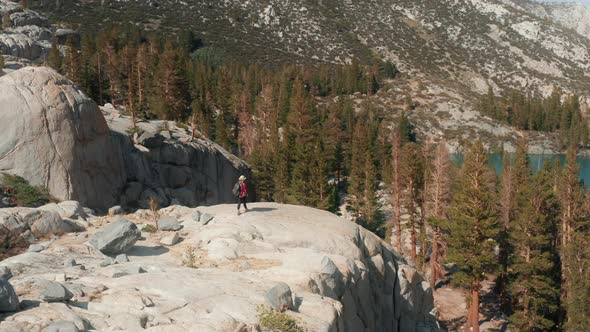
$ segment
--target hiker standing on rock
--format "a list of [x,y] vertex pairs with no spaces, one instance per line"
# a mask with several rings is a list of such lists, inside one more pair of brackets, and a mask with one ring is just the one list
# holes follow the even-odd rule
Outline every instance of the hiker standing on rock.
[[234,195],[238,197],[238,208],[237,206],[238,211],[237,214],[240,215],[240,209],[242,202],[246,211],[244,212],[248,212],[248,209],[246,203],[247,198],[248,194],[247,187],[245,182],[246,178],[243,174],[239,178],[232,191]]

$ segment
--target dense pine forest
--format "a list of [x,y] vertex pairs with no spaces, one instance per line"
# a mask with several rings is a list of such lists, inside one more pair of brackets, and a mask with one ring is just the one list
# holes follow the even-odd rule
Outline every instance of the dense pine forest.
[[480,113],[515,127],[521,130],[527,130],[549,132],[553,132],[557,134],[561,146],[565,148],[570,144],[579,144],[583,147],[588,147],[590,135],[587,121],[582,121],[586,118],[581,112],[579,96],[572,94],[563,99],[564,93],[559,87],[555,86],[551,95],[545,98],[524,93],[514,90],[499,97],[495,96],[491,87],[486,95],[482,96],[478,102],[477,109]]
[[[191,125],[194,138],[207,137],[248,161],[253,169],[256,189],[259,200],[308,205],[338,213],[343,203],[356,221],[385,239],[394,239],[399,252],[429,275],[432,287],[447,279],[466,290],[470,307],[467,324],[477,330],[481,285],[486,276],[495,275],[502,308],[515,331],[585,331],[590,324],[590,201],[580,184],[575,158],[578,147],[588,145],[588,130],[575,95],[562,100],[559,88],[548,98],[531,97],[517,92],[498,98],[491,92],[481,98],[478,107],[481,112],[521,129],[557,132],[563,145],[569,147],[565,166],[547,164],[534,175],[527,157],[527,141],[521,139],[514,157],[506,158],[502,173],[498,175],[488,167],[488,154],[480,141],[466,147],[465,162],[459,170],[451,163],[446,145],[420,141],[404,112],[393,120],[367,103],[360,106],[352,101],[351,95],[369,96],[377,92],[385,80],[395,80],[397,69],[393,63],[306,66],[291,65],[269,68],[251,64],[227,63],[220,50],[204,47],[190,33],[169,39],[132,29],[112,28],[95,35],[83,35],[80,41],[69,39],[63,55],[55,41],[47,63],[79,84],[84,91],[100,104],[109,102],[122,109],[137,121],[154,118],[174,120]],[[387,188],[393,211],[387,219],[379,202],[380,187]],[[404,227],[409,228],[411,251],[403,252],[401,236]]]

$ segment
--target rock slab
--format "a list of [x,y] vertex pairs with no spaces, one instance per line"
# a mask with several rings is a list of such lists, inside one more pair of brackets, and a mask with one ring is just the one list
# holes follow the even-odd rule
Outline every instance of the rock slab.
[[45,290],[41,292],[41,300],[48,302],[60,302],[70,300],[74,295],[61,284],[56,282],[51,282],[46,288]]

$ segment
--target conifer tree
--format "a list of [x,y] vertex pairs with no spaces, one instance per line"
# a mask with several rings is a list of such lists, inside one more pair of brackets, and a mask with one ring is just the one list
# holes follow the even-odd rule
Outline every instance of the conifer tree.
[[290,185],[290,165],[291,145],[289,139],[288,129],[283,132],[282,138],[279,142],[277,152],[274,156],[274,164],[276,169],[274,173],[274,184],[275,188],[273,197],[276,202],[283,203],[287,203],[288,192]]
[[392,200],[393,212],[389,235],[393,235],[393,229],[395,226],[396,232],[397,250],[400,255],[403,254],[402,249],[401,211],[402,180],[401,171],[401,139],[399,129],[393,130],[392,143],[392,163],[391,161],[392,169]]
[[564,306],[562,309],[562,320],[564,311],[566,314],[568,323],[572,321],[572,316],[578,308],[568,306],[573,302],[574,291],[578,286],[574,284],[575,278],[573,274],[575,272],[571,264],[576,263],[576,257],[571,255],[576,249],[572,248],[574,238],[578,230],[586,228],[587,222],[587,214],[584,208],[584,193],[578,176],[579,172],[579,168],[576,161],[576,146],[570,146],[567,153],[566,164],[562,172],[558,185],[558,198],[561,212],[560,219],[560,239],[559,243],[560,247],[561,275],[561,302]]
[[469,149],[465,157],[465,161],[459,178],[458,189],[454,197],[449,219],[450,233],[448,239],[449,250],[448,261],[455,263],[458,270],[453,276],[453,282],[467,289],[469,308],[467,328],[479,332],[479,309],[481,284],[485,274],[495,272],[497,265],[497,261],[493,250],[496,245],[494,240],[498,234],[497,210],[494,204],[493,185],[491,171],[488,167],[487,153],[484,149],[481,142],[475,142]]
[[57,43],[57,39],[58,38],[54,37],[52,39],[51,48],[49,52],[47,60],[47,64],[52,68],[59,72],[61,72],[62,68],[62,56]]
[[[151,105],[154,111],[164,119],[182,119],[187,109],[188,89],[188,82],[185,73],[185,64],[178,50],[174,49],[173,45],[168,43],[160,57],[156,72],[156,76],[158,79],[154,81],[154,86]],[[225,119],[221,117],[220,122],[225,123]],[[230,140],[226,137],[228,143]],[[227,144],[226,148],[230,148]]]
[[451,167],[448,150],[444,141],[438,144],[432,165],[431,170],[428,174],[430,179],[426,188],[426,200],[428,221],[433,226],[432,245],[430,260],[431,271],[430,278],[430,283],[433,290],[437,280],[444,276],[443,262],[446,255],[446,242],[443,237],[443,230],[448,229],[448,209],[451,199],[451,181],[450,177]]
[[80,84],[81,82],[81,72],[80,57],[78,51],[75,46],[72,38],[73,37],[69,36],[66,42],[66,55],[64,59],[64,64],[66,68],[66,76],[75,83]]
[[516,195],[517,204],[519,207],[516,211],[509,233],[511,246],[515,252],[510,261],[510,280],[509,292],[514,304],[510,322],[517,330],[526,332],[551,330],[555,325],[554,321],[559,295],[559,287],[552,278],[555,254],[552,244],[553,240],[552,235],[548,230],[552,229],[553,223],[552,218],[556,217],[556,210],[552,180],[552,171],[550,167],[544,167],[532,179],[528,176],[528,181],[523,182]]
[[416,229],[418,217],[417,214],[418,201],[420,197],[423,186],[424,167],[421,152],[419,146],[415,143],[407,143],[402,148],[402,153],[404,157],[401,161],[401,173],[404,180],[403,191],[403,202],[408,211],[411,242],[411,258],[413,262],[416,262],[417,254],[417,233]]
[[381,224],[382,220],[379,208],[378,198],[376,192],[376,183],[377,181],[375,168],[372,154],[370,149],[365,149],[364,166],[363,194],[362,203],[362,218],[367,229],[377,234],[382,236],[381,231]]
[[364,203],[363,199],[365,182],[365,177],[366,156],[368,145],[367,143],[368,139],[367,135],[368,135],[364,121],[358,119],[354,129],[354,134],[352,144],[352,157],[350,169],[350,173],[348,190],[351,197],[351,208],[354,213],[356,218],[360,217],[362,212]]
[[568,281],[567,289],[568,295],[565,300],[564,304],[567,311],[567,320],[564,325],[566,331],[586,331],[590,325],[590,233],[586,227],[579,229],[571,236],[570,241],[565,250],[568,261],[567,267]]

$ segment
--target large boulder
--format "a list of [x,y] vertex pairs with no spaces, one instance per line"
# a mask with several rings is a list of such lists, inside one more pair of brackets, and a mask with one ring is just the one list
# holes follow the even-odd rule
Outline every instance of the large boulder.
[[17,295],[14,289],[10,283],[6,280],[4,278],[0,278],[0,312],[10,312],[17,311],[19,306],[19,300]]
[[52,196],[62,200],[76,200],[85,206],[102,208],[115,205],[125,182],[125,174],[120,149],[112,142],[109,128],[103,116],[93,101],[87,97],[71,82],[50,68],[42,67],[26,67],[0,77],[0,169],[24,177],[32,184],[47,186]]
[[62,219],[57,212],[53,211],[36,210],[26,215],[24,219],[26,223],[30,226],[31,231],[35,237],[40,238],[49,235],[58,235],[66,233],[82,231],[83,228],[71,221]]
[[141,237],[141,232],[135,224],[125,219],[121,218],[119,220],[104,227],[98,232],[93,235],[89,242],[91,246],[105,254],[110,255],[118,255],[125,252],[132,247],[135,242]]

